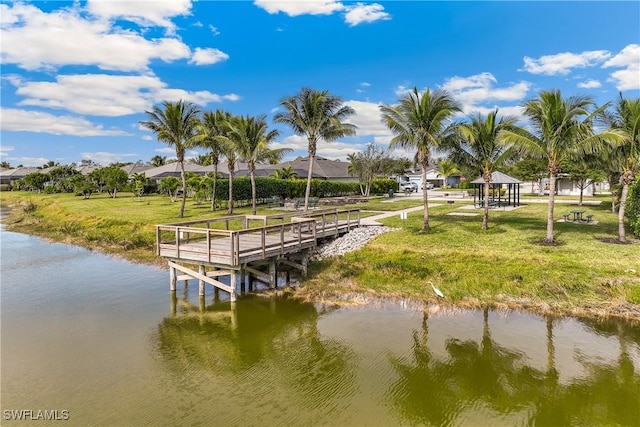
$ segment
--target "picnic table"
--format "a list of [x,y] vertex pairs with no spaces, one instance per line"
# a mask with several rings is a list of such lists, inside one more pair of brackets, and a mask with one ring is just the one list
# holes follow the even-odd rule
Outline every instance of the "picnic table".
[[575,209],[577,210],[572,210],[569,212],[573,214],[573,221],[582,221],[582,216],[586,211],[583,209]]

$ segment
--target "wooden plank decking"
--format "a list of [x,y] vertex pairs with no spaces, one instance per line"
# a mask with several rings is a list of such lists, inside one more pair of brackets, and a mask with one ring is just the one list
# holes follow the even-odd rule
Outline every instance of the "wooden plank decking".
[[[333,237],[347,232],[360,225],[360,213],[358,209],[341,210],[329,209],[303,213],[263,216],[240,215],[211,219],[163,225],[157,225],[157,254],[170,260],[225,267],[238,268],[249,263],[300,252],[315,247],[319,239]],[[229,229],[235,224],[239,229]],[[214,228],[222,225],[225,228]]]

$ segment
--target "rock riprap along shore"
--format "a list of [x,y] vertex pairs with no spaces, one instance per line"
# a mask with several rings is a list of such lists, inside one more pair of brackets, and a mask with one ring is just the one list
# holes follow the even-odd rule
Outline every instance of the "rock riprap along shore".
[[381,234],[396,230],[394,228],[383,226],[378,226],[374,227],[363,227],[354,229],[348,233],[341,237],[320,245],[316,249],[311,256],[311,260],[321,260],[333,256],[338,256],[353,251],[357,250],[363,247],[372,239]]

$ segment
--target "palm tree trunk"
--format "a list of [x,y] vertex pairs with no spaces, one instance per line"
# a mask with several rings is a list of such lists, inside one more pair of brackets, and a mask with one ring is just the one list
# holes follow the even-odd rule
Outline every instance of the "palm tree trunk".
[[186,179],[184,165],[184,161],[179,159],[179,163],[181,171],[182,191],[181,208],[180,206],[179,218],[183,218],[186,201]]
[[424,156],[426,157],[421,163],[421,177],[423,185],[423,201],[424,209],[423,224],[422,231],[429,233],[430,229],[429,223],[428,202],[428,192],[426,182],[427,184],[427,177],[428,157]]
[[229,199],[228,214],[231,215],[233,214],[233,181],[235,170],[235,165],[230,162],[228,164],[229,174],[228,197]]
[[315,153],[313,154],[309,153],[309,164],[307,182],[305,194],[304,211],[308,211],[308,207],[310,195],[311,183],[313,170],[313,166],[315,158]]
[[214,170],[213,185],[212,191],[211,210],[212,212],[215,211],[216,192],[217,186],[217,166],[218,168],[217,162],[214,166]]
[[618,240],[623,243],[626,243],[626,234],[625,230],[624,221],[626,205],[626,200],[628,195],[629,189],[629,185],[626,179],[624,179],[623,183],[618,212]]
[[489,197],[490,179],[491,175],[486,173],[485,172],[484,181],[485,179],[484,188],[483,215],[482,230],[488,230],[489,208]]
[[252,215],[256,215],[256,192],[255,173],[255,169],[254,165],[250,164],[248,166],[249,168],[251,185],[252,193]]
[[554,239],[553,235],[554,227],[554,212],[555,192],[556,174],[551,171],[549,179],[549,198],[548,203],[547,226],[547,230],[546,235],[545,242],[549,243],[553,243]]

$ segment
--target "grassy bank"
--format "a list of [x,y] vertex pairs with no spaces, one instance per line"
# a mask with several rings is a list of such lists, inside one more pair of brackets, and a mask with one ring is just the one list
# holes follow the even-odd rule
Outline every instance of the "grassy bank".
[[[380,236],[361,250],[335,259],[312,263],[311,274],[297,294],[316,300],[340,300],[351,294],[395,297],[436,301],[429,280],[444,292],[446,302],[466,306],[491,305],[509,307],[524,307],[538,311],[576,314],[621,316],[640,321],[640,245],[636,239],[626,246],[609,242],[617,233],[617,214],[611,213],[609,203],[584,207],[599,223],[592,225],[556,222],[557,247],[538,244],[544,236],[547,204],[533,203],[513,211],[491,210],[489,231],[480,230],[481,216],[450,216],[451,212],[474,212],[460,209],[461,203],[457,200],[454,205],[444,204],[430,209],[432,232],[426,235],[420,232],[422,212],[410,214],[401,230]],[[0,193],[2,206],[13,205],[12,215],[6,222],[9,229],[103,250],[135,261],[159,263],[153,252],[155,240],[154,224],[176,222],[177,204],[158,196],[146,197],[141,201],[126,194],[114,200],[102,195],[86,200],[69,195],[38,195],[23,193]],[[419,205],[421,201],[408,199],[392,203],[372,202],[357,207],[369,210],[390,210]],[[207,206],[189,204],[184,220],[213,217]],[[380,221],[392,227],[402,228],[404,223],[396,216]],[[576,207],[557,204],[556,218]],[[236,213],[248,213],[250,208],[237,208]],[[258,213],[269,214],[275,211],[262,208]]]

